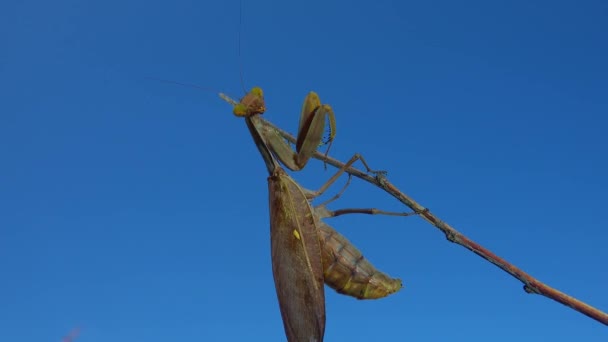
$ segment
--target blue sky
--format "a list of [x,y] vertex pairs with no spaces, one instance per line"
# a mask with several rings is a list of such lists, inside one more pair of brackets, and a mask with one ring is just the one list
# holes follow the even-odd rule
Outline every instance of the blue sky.
[[[265,89],[268,119],[293,133],[306,92],[314,90],[336,110],[338,129],[331,155],[344,160],[359,151],[374,168],[389,170],[389,180],[459,230],[546,283],[608,311],[606,195],[608,191],[608,90],[607,3],[603,1],[442,1],[308,2],[243,1],[241,57],[238,53],[239,1],[99,1],[25,1],[0,4],[0,188],[0,341],[58,341],[74,327],[80,327],[79,341],[278,341],[285,340],[270,268],[266,170],[243,124],[214,93],[151,81],[148,77],[195,83],[240,97],[239,59],[242,63],[246,88],[257,84]],[[528,341],[606,341],[607,327],[548,299],[523,293],[521,284],[467,250],[447,242],[442,234],[419,218],[350,216],[328,221],[356,244],[377,267],[404,280],[405,290],[384,300],[362,302],[327,291],[327,341],[407,340]],[[399,203],[371,185],[356,181],[332,208],[363,207],[404,210]],[[331,173],[315,160],[293,177],[308,188],[317,188]]]

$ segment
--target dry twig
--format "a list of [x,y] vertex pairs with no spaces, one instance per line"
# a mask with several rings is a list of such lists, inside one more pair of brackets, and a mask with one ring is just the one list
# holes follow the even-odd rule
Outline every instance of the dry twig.
[[[549,286],[541,282],[527,273],[462,234],[448,224],[441,220],[427,209],[402,192],[384,177],[374,177],[353,167],[348,167],[346,172],[377,186],[382,189],[414,211],[434,226],[443,232],[448,240],[464,247],[490,262],[509,274],[524,284],[524,290],[528,293],[539,294],[556,301],[584,314],[601,323],[608,326],[608,314],[601,311],[579,300]],[[315,152],[314,157],[340,169],[346,164],[319,152]],[[290,134],[267,121],[268,124],[273,127],[286,139],[292,143],[296,142],[295,138]]]

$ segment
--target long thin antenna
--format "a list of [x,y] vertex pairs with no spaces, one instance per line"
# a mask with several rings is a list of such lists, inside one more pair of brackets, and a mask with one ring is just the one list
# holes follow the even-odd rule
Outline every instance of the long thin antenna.
[[248,93],[247,92],[244,81],[243,64],[243,62],[241,54],[241,41],[242,23],[242,19],[243,1],[241,0],[239,2],[239,15],[238,36],[238,53],[239,69],[239,73],[241,84],[243,91],[244,94]]

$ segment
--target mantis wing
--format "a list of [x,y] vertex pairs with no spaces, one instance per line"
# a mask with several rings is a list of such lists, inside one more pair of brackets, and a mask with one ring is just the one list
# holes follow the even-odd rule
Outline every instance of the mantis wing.
[[268,178],[269,184],[271,228],[271,250],[273,274],[282,317],[286,334],[289,342],[319,342],[323,341],[325,326],[325,316],[324,281],[321,247],[313,210],[300,187],[281,169],[277,168],[273,174]]

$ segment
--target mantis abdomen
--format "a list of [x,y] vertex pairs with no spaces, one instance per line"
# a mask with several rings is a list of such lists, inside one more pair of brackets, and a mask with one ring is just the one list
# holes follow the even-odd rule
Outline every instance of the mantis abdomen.
[[396,292],[402,288],[402,280],[393,278],[375,268],[350,241],[330,226],[319,220],[318,224],[320,241],[325,245],[321,247],[323,259],[324,280],[326,284],[340,293],[355,297],[359,299],[376,299],[384,297]]

